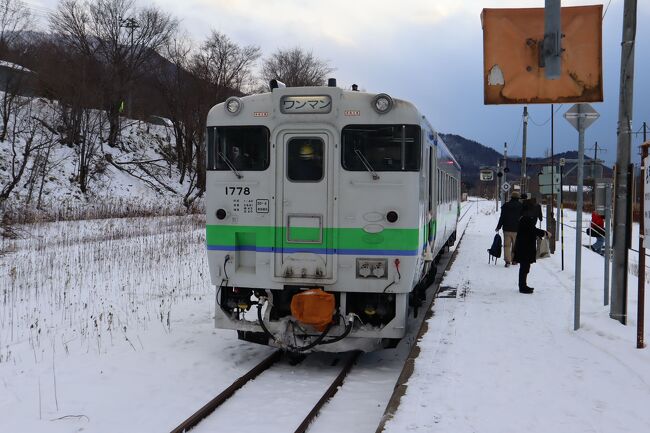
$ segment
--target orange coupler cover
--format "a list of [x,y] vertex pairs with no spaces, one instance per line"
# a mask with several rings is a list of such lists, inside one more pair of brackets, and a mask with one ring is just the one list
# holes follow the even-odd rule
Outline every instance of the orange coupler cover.
[[327,293],[320,289],[310,289],[294,295],[291,301],[291,314],[301,323],[310,325],[320,331],[324,331],[332,319],[335,309],[335,298],[333,294]]

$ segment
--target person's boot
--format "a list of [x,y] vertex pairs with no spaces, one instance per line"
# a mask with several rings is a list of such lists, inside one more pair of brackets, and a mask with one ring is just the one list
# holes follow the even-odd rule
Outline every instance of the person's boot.
[[534,289],[529,287],[519,288],[519,292],[525,294],[532,294]]

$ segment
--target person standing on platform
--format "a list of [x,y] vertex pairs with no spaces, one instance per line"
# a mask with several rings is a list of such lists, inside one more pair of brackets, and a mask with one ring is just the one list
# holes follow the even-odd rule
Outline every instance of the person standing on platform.
[[603,246],[605,238],[604,221],[604,217],[595,211],[591,214],[591,222],[589,231],[591,236],[595,238],[596,240],[592,246],[591,244],[591,249],[599,254],[603,255]]
[[512,192],[510,200],[502,206],[499,220],[495,231],[497,232],[503,227],[505,267],[509,267],[513,263],[512,254],[517,234],[519,224],[519,220],[522,214],[522,204],[519,200],[519,192]]
[[517,241],[515,247],[514,258],[519,264],[519,279],[518,284],[520,293],[533,294],[534,288],[527,286],[527,276],[529,272],[531,264],[536,262],[536,255],[537,249],[536,242],[536,238],[551,237],[549,232],[536,228],[537,216],[527,216],[535,213],[534,204],[526,201],[523,206],[522,215],[520,219],[517,234]]
[[525,214],[527,216],[533,217],[537,219],[542,223],[543,217],[541,205],[537,203],[537,199],[535,197],[531,197],[530,199],[525,200],[525,202],[529,202],[530,203],[530,207],[528,207],[528,209]]

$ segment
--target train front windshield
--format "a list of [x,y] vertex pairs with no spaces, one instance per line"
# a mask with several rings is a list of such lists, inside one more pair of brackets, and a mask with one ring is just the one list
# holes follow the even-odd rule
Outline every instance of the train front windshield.
[[208,153],[207,170],[229,171],[230,166],[240,171],[262,171],[268,168],[270,160],[270,150],[269,129],[263,126],[239,126],[235,127],[208,127]]
[[367,171],[364,161],[368,163],[374,171],[418,171],[420,167],[420,127],[413,125],[350,125],[342,129],[342,166],[349,171]]

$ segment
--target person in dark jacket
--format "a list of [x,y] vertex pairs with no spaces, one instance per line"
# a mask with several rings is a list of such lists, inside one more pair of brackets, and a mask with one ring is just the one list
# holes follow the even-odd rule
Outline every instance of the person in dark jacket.
[[523,207],[523,216],[520,218],[515,247],[514,256],[514,260],[519,262],[519,292],[529,294],[533,293],[534,288],[527,286],[527,276],[529,272],[531,263],[536,263],[536,238],[540,238],[545,236],[550,237],[550,233],[540,229],[536,228],[537,217],[527,216],[527,214],[533,213],[533,204],[526,202]]
[[530,205],[527,209],[528,209],[524,215],[529,216],[537,219],[541,222],[543,219],[542,210],[541,205],[537,203],[537,199],[535,197],[531,197],[531,198],[526,200],[525,203],[527,202],[531,204]]
[[519,192],[512,192],[510,200],[502,206],[499,220],[496,229],[497,233],[503,227],[505,266],[508,267],[513,263],[512,256],[512,249],[514,246],[517,234],[518,226],[522,211],[522,205],[519,200]]

